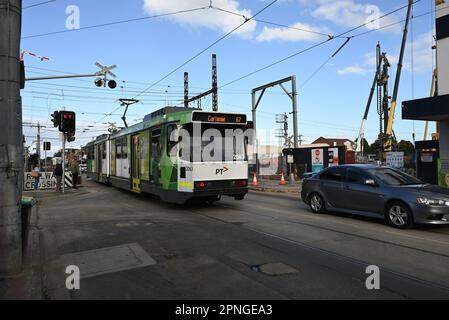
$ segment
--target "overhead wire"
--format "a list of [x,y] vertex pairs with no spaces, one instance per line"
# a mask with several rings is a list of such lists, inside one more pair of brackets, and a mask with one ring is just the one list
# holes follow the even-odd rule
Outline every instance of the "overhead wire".
[[28,39],[41,37],[53,35],[66,33],[78,31],[82,30],[100,28],[115,25],[133,22],[153,19],[156,18],[171,16],[180,14],[189,13],[202,10],[209,9],[209,7],[199,7],[190,9],[182,10],[161,14],[154,15],[143,17],[128,19],[105,23],[93,25],[82,27],[75,29],[67,29],[51,32],[26,36],[25,36],[20,39]]
[[[352,33],[357,30],[374,22],[382,19],[404,9],[408,7],[408,4],[407,4],[389,12],[382,15],[376,18],[354,27],[337,35],[333,37],[317,43],[311,46],[289,55],[283,58],[273,62],[265,66],[248,73],[224,84],[220,88],[226,87],[251,76],[274,66],[298,56],[323,45],[335,39],[346,35]],[[346,38],[354,38],[360,35],[351,35]],[[417,0],[412,3],[415,4],[423,0]]]
[[22,10],[25,10],[31,8],[40,6],[55,2],[57,1],[55,0],[49,0],[47,1],[46,1],[30,5],[22,7]]
[[238,30],[247,23],[276,3],[279,0],[273,0],[268,4],[260,10],[255,13],[252,17],[244,19],[244,21],[240,24],[222,36],[200,51],[180,65],[171,71],[154,83],[149,86],[139,94],[134,97],[134,99],[138,97],[145,92],[161,82],[186,65],[220,42],[222,41]]

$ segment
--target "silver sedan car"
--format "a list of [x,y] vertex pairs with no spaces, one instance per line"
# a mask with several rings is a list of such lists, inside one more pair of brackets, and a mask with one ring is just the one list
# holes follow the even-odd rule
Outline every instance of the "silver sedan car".
[[303,179],[301,196],[303,201],[308,204],[313,212],[318,213],[328,210],[344,212],[366,216],[385,219],[387,223],[393,227],[403,229],[412,228],[414,224],[449,224],[449,189],[433,185],[426,184],[415,178],[393,168],[371,165],[341,165],[327,168]]

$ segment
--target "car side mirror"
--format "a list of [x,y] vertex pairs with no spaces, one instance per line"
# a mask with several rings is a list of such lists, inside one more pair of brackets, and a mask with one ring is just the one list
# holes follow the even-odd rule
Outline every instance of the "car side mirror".
[[376,180],[371,179],[367,179],[366,181],[365,179],[365,184],[371,186],[375,186],[377,185],[375,181]]

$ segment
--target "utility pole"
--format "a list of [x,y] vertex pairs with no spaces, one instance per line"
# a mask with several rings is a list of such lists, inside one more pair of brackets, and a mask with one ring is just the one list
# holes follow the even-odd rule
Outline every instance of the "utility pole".
[[41,128],[46,128],[46,126],[42,126],[38,121],[37,125],[36,125],[32,123],[23,123],[22,126],[30,127],[33,128],[37,128],[36,151],[37,156],[38,154],[38,166],[40,169],[41,163]]
[[212,54],[212,89],[208,90],[189,99],[188,82],[188,74],[186,71],[184,74],[184,107],[187,108],[191,102],[197,101],[198,108],[201,108],[201,99],[209,95],[212,95],[212,108],[214,112],[218,111],[218,92],[217,69],[217,61],[216,54]]
[[218,112],[218,92],[217,73],[217,59],[216,54],[213,54],[212,57],[212,108],[214,112]]
[[189,104],[188,105],[189,93],[189,85],[188,83],[189,79],[188,72],[184,72],[184,107],[187,108],[188,108]]
[[[292,90],[291,95],[289,95],[292,100],[292,104],[293,124],[294,144],[294,148],[298,148],[298,131],[297,110],[297,101],[296,80],[296,76],[292,76],[291,79]],[[288,96],[288,92],[286,92],[287,94]],[[281,86],[282,88],[282,83]]]
[[38,121],[37,128],[37,139],[36,152],[38,156],[38,167],[41,168],[41,147],[40,149],[41,143],[41,127],[39,122]]
[[20,271],[22,264],[21,203],[23,180],[23,151],[22,112],[20,89],[20,45],[22,0],[0,0],[0,123],[0,127],[4,129],[0,137],[0,273],[14,273]]

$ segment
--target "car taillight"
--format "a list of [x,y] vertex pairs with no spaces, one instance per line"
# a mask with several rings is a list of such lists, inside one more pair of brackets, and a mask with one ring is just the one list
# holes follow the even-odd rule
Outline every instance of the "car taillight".
[[236,185],[241,186],[242,186],[242,187],[247,185],[248,181],[247,183],[247,180],[238,180],[240,181],[236,181]]
[[195,182],[195,187],[198,188],[205,188],[207,186],[206,182]]

